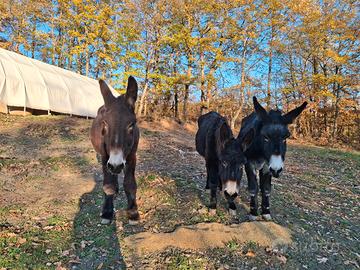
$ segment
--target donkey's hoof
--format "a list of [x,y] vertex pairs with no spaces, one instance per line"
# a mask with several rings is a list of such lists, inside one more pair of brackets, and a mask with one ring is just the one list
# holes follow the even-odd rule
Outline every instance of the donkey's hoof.
[[237,214],[236,209],[229,209],[229,214],[233,217],[235,217]]
[[271,215],[269,214],[263,214],[262,216],[265,221],[271,221],[272,219]]
[[216,209],[214,208],[209,208],[209,212],[208,212],[210,216],[215,216],[216,214]]
[[101,224],[103,225],[107,225],[111,223],[111,219],[101,218]]
[[140,216],[137,210],[131,209],[133,210],[127,210],[127,216],[129,220],[136,221],[140,219]]
[[248,220],[251,221],[256,221],[257,220],[257,216],[250,214],[248,216]]

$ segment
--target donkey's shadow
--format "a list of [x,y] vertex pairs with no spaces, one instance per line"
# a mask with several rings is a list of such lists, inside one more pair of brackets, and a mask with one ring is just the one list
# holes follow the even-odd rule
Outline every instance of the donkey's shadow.
[[103,199],[101,175],[95,174],[93,178],[95,183],[94,188],[89,192],[82,195],[79,200],[79,210],[75,217],[73,224],[73,241],[72,248],[75,249],[74,259],[70,261],[73,269],[127,269],[123,259],[118,237],[117,221],[115,220],[109,225],[104,226],[100,224],[100,216]]

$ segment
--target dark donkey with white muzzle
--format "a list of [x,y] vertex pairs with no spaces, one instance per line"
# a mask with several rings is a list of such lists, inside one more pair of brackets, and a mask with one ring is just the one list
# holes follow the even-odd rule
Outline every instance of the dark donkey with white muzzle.
[[243,119],[239,136],[246,133],[251,129],[255,129],[255,137],[253,143],[245,152],[248,162],[245,166],[245,170],[248,178],[248,188],[250,195],[250,209],[249,220],[255,220],[258,215],[258,204],[257,197],[259,188],[257,178],[257,171],[259,171],[260,187],[262,198],[261,209],[262,207],[262,215],[265,220],[271,220],[270,205],[271,180],[272,176],[278,178],[283,169],[286,150],[286,140],[290,135],[288,127],[300,114],[305,109],[307,102],[287,113],[283,115],[280,110],[271,110],[268,112],[260,105],[254,96],[253,100],[255,112],[251,114]]
[[119,192],[118,181],[118,176],[124,169],[124,189],[127,197],[128,205],[127,212],[130,224],[136,223],[139,219],[136,200],[136,195],[137,185],[135,179],[136,155],[139,139],[139,130],[136,123],[136,116],[134,112],[135,100],[136,102],[138,88],[136,80],[130,76],[128,82],[126,94],[120,96],[115,98],[106,83],[102,80],[99,81],[101,93],[104,99],[104,105],[98,109],[98,113],[92,124],[90,135],[91,135],[91,141],[97,153],[101,155],[102,167],[104,176],[103,185],[103,190],[105,194],[105,199],[102,211],[102,224],[109,224],[114,216],[114,203],[113,205],[114,196]]
[[215,112],[210,112],[199,117],[198,122],[198,130],[196,136],[196,149],[199,154],[205,158],[207,174],[207,180],[206,189],[210,188],[210,210],[215,210],[217,203],[216,195],[218,187],[224,190],[224,195],[227,200],[230,214],[236,215],[236,207],[234,201],[239,194],[240,187],[240,183],[242,176],[242,168],[247,160],[243,152],[248,148],[251,143],[254,136],[254,131],[250,128],[247,133],[234,139],[232,131],[225,118]]

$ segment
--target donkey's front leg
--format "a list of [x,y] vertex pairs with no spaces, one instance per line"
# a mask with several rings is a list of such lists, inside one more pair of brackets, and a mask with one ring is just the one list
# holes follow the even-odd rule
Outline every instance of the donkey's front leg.
[[104,178],[103,183],[103,189],[105,196],[102,212],[101,219],[102,217],[101,223],[104,224],[109,224],[113,218],[114,216],[114,205],[113,201],[115,196],[118,191],[118,180],[117,175],[115,175],[111,173],[107,170],[106,165],[107,159],[103,158],[102,161],[102,166]]
[[260,188],[262,196],[262,202],[261,206],[262,210],[262,215],[264,219],[268,221],[272,219],[270,212],[270,203],[271,183],[271,176],[270,172],[264,171],[264,169],[260,170]]
[[133,225],[137,223],[140,218],[137,207],[136,199],[137,185],[135,178],[136,156],[135,152],[134,154],[130,154],[127,159],[127,163],[125,168],[124,185],[125,195],[126,193],[128,204],[127,209],[127,213],[129,220],[129,224]]
[[217,206],[217,191],[219,184],[218,166],[218,162],[213,160],[208,160],[207,159],[206,164],[208,175],[210,191],[210,200],[209,209],[211,214],[214,214],[215,211]]
[[245,165],[245,170],[247,175],[248,183],[248,189],[250,196],[250,207],[249,220],[254,221],[258,215],[258,198],[257,200],[258,192],[258,185],[257,181],[256,172],[250,162],[246,164]]

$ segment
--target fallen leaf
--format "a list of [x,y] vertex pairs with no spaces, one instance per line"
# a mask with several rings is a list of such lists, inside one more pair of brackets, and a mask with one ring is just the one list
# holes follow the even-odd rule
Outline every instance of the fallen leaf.
[[102,268],[103,267],[103,263],[100,263],[98,267],[97,268],[98,270]]
[[86,244],[84,240],[82,240],[81,243],[81,247],[83,250],[86,246]]
[[324,257],[320,258],[317,259],[319,263],[326,263],[328,260],[328,258]]
[[64,252],[63,250],[62,256],[68,256],[70,254],[70,250],[65,250]]
[[58,264],[56,268],[56,270],[67,270],[67,268],[61,266],[61,262],[59,263]]
[[44,252],[47,254],[51,253],[51,249],[48,249]]
[[23,244],[27,242],[28,241],[24,238],[19,238],[17,242],[20,244]]
[[256,256],[254,252],[252,251],[248,251],[245,255],[245,256],[250,257],[255,257]]
[[81,262],[79,258],[75,258],[77,259],[73,259],[69,261],[69,263],[78,264],[82,263]]
[[284,264],[287,262],[287,258],[284,256],[280,254],[278,256],[277,254],[277,258],[280,259],[278,260]]

